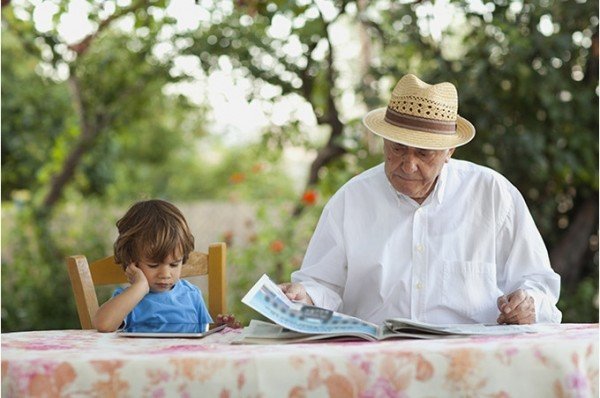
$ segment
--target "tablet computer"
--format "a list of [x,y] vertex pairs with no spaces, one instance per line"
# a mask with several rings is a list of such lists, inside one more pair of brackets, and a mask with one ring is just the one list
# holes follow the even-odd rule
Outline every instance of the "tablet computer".
[[212,324],[192,324],[170,323],[155,323],[151,324],[136,324],[125,327],[116,331],[117,336],[128,337],[165,338],[202,338],[206,336],[222,330],[227,326],[224,324],[216,326]]

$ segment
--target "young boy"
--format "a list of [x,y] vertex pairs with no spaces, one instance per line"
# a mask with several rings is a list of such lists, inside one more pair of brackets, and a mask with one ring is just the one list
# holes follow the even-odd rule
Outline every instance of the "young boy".
[[125,289],[117,288],[110,299],[99,308],[93,320],[95,328],[101,332],[111,332],[119,328],[123,323],[127,326],[144,323],[162,324],[167,323],[204,325],[212,322],[199,289],[188,281],[180,279],[181,270],[194,246],[194,238],[183,215],[174,205],[162,200],[149,200],[135,203],[116,224],[119,234],[114,244],[115,261],[123,267],[131,285]]

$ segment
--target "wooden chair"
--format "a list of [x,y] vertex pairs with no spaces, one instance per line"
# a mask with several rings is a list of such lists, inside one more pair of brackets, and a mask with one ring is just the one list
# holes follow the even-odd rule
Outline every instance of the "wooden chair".
[[[112,255],[88,264],[87,258],[81,254],[67,257],[67,267],[75,298],[78,313],[82,329],[93,329],[92,320],[99,307],[95,286],[127,283],[127,279],[120,265],[116,264]],[[208,253],[196,252],[191,252],[188,260],[182,267],[181,278],[193,276],[208,275],[208,309],[212,318],[216,320],[217,314],[226,314],[226,246],[224,242],[210,244]]]

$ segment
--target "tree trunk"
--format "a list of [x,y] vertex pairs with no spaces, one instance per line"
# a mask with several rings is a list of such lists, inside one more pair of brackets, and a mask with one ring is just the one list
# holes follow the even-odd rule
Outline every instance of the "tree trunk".
[[[84,155],[89,149],[96,137],[105,129],[109,122],[109,117],[105,115],[93,115],[83,100],[81,84],[74,69],[77,65],[72,63],[68,81],[74,107],[80,121],[80,135],[76,143],[66,158],[60,171],[52,177],[49,190],[44,200],[40,213],[50,214],[54,206],[60,199],[65,186],[71,181]],[[82,56],[89,48],[98,34],[109,27],[115,20],[142,8],[148,8],[148,0],[139,0],[116,12],[100,22],[96,31],[83,39],[78,43],[69,46],[70,49],[76,52],[78,57]]]
[[99,126],[90,124],[86,109],[81,97],[81,88],[78,80],[72,70],[69,80],[69,85],[73,100],[80,122],[81,132],[78,141],[67,156],[59,173],[53,176],[51,183],[50,189],[44,200],[43,206],[49,213],[53,207],[60,198],[64,188],[74,175],[76,167],[78,166],[83,156],[101,129]]
[[558,243],[550,250],[550,257],[551,263],[554,269],[562,278],[562,285],[567,289],[572,287],[578,283],[586,265],[584,260],[589,249],[590,245],[590,236],[597,232],[598,228],[598,217],[599,213],[598,200],[597,195],[586,200],[578,209],[569,226]]
[[[326,114],[322,117],[317,119],[319,123],[328,125],[331,129],[331,133],[326,145],[319,150],[316,157],[310,167],[309,174],[306,185],[306,189],[315,184],[320,180],[318,174],[321,168],[325,166],[345,153],[346,149],[339,145],[337,141],[343,134],[344,126],[339,117],[339,112],[335,103],[334,94],[336,70],[335,71],[333,48],[329,40],[326,25],[325,30],[327,39],[329,46],[329,50],[327,56],[327,84],[329,88],[327,96],[327,107]],[[299,217],[305,207],[300,203],[293,209],[292,216],[295,218]],[[306,99],[310,102],[310,97]]]

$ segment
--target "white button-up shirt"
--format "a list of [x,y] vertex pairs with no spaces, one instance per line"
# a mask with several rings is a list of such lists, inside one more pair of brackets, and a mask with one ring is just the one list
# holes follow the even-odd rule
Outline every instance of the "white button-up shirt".
[[497,298],[523,287],[535,300],[536,322],[561,322],[561,312],[556,308],[560,287],[560,278],[551,268],[546,248],[520,193],[506,178],[492,170],[469,162],[451,159],[443,168],[432,192],[421,205],[409,197],[395,191],[386,177],[383,163],[351,179],[333,196],[325,207],[307,250],[301,269],[292,274],[292,282],[302,282],[315,305],[345,313],[378,324],[388,318],[405,317],[432,323],[495,323],[498,316]]

